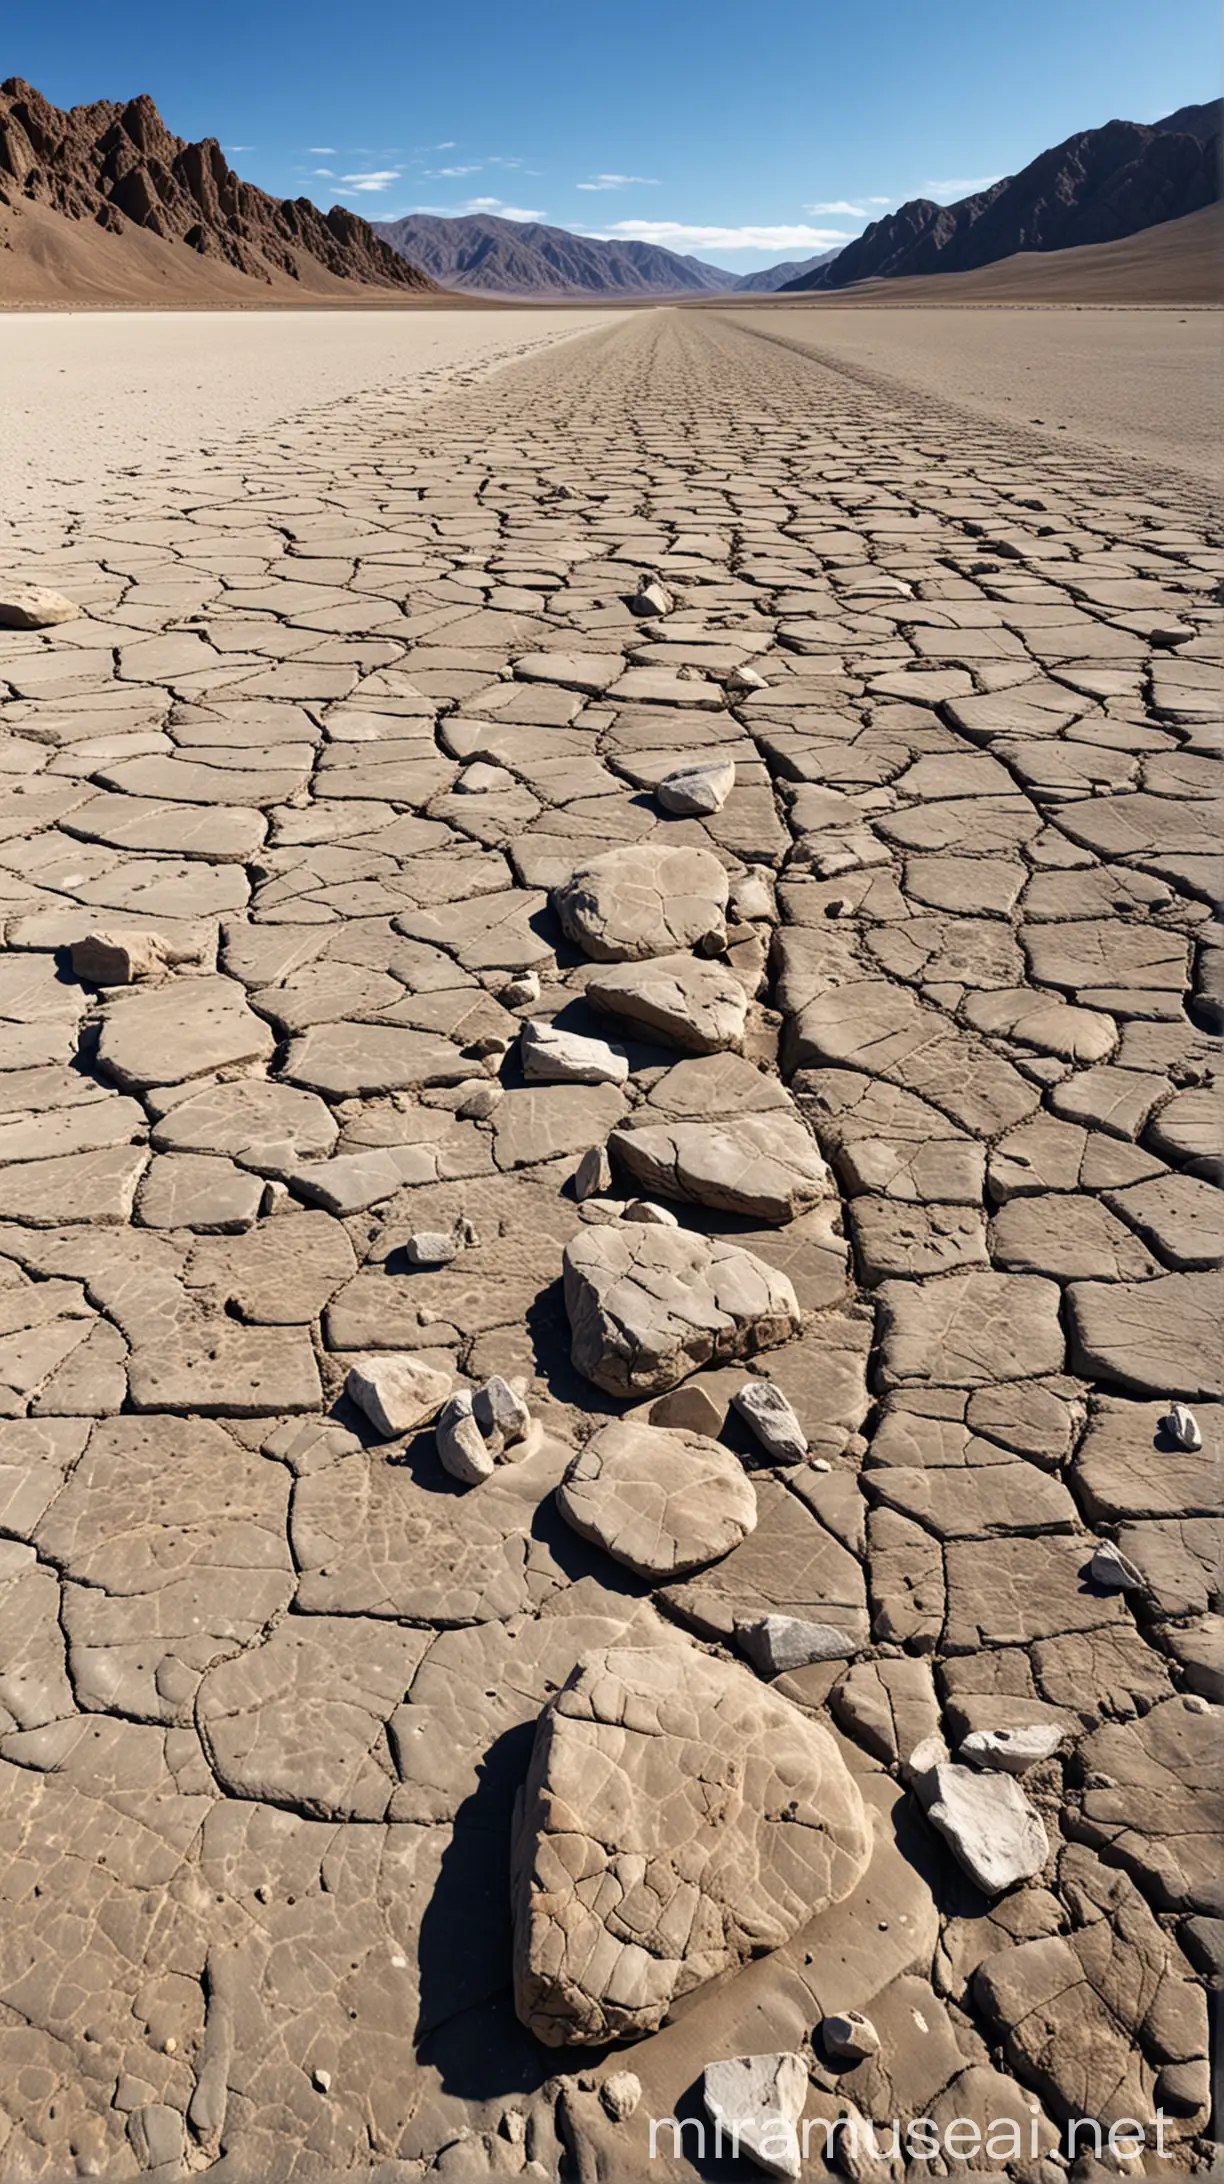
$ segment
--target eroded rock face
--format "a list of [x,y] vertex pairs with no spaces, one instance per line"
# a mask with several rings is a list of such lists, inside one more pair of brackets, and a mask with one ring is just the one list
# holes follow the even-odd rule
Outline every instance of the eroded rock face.
[[574,1529],[643,1577],[672,1577],[714,1561],[738,1544],[756,1525],[755,1493],[737,1458],[717,1442],[680,1429],[662,1429],[626,1419],[600,1428],[568,1470],[557,1495],[559,1508]]
[[747,1356],[797,1333],[801,1314],[791,1282],[752,1254],[721,1241],[654,1224],[626,1223],[586,1229],[567,1244],[564,1256],[564,1288],[575,1366],[609,1394],[642,1396],[663,1393],[701,1366]]
[[782,1943],[802,1921],[848,1894],[867,1867],[873,1838],[861,1795],[828,1733],[738,1667],[678,1645],[604,1650],[588,1656],[541,1716],[518,1820],[514,1852],[515,1996],[519,2019],[549,2047],[642,2036],[660,2025],[673,2001],[723,1970]]
[[716,952],[724,944],[728,881],[725,869],[708,850],[642,843],[615,849],[578,867],[555,894],[556,907],[567,936],[598,962],[635,960],[695,948],[704,953]]

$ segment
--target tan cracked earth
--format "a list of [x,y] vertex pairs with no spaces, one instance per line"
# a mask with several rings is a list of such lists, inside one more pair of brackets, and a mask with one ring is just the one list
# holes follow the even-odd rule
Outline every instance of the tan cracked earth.
[[[769,2050],[805,2057],[810,2115],[1040,2116],[1008,2176],[1060,2184],[1057,2135],[1073,2117],[1165,2116],[1174,2169],[1206,2165],[1205,1991],[1224,1959],[1217,1856],[1220,1113],[1211,1044],[1224,1001],[1218,926],[1219,549],[1205,502],[1124,464],[1027,440],[718,316],[656,311],[588,333],[403,417],[384,393],[113,488],[90,523],[24,525],[7,567],[80,603],[80,619],[1,637],[0,900],[0,2178],[580,2178],[645,2175],[647,2118],[684,2110],[706,2061]],[[518,1834],[519,1874],[550,1859],[599,1925],[568,1845],[617,1861],[626,1957],[685,1960],[673,2015],[627,2050],[546,2047],[513,2014],[510,1827],[538,1721],[582,1661],[656,1662],[669,1696],[641,1763],[613,1725],[557,1836]],[[622,1416],[719,1440],[744,1463],[757,1521],[704,1569],[669,1543],[662,1586],[567,1526],[554,1491],[594,1428]],[[464,1386],[518,1377],[541,1427],[466,1495],[440,1467],[430,1432],[379,1443],[342,1391],[355,1356],[411,1350]],[[906,1783],[924,1740],[1049,1728],[1019,1788],[1045,1862],[993,1897],[978,1892]],[[811,1750],[818,1725],[841,1813],[866,1813],[875,1848],[834,1886],[787,1822],[823,1826],[819,1768],[785,1805],[786,1750]],[[633,937],[599,987],[551,899],[576,868],[638,844],[599,908]],[[626,1081],[525,1081],[515,1041],[528,1018],[623,1049]],[[93,932],[157,934],[160,976],[107,988],[72,975],[71,945]],[[729,1727],[787,1616],[824,1634],[763,1692],[751,1765]],[[734,789],[708,814],[674,818],[653,793],[671,770],[732,759]],[[764,1446],[730,1401],[749,1377],[782,1389],[809,1449]],[[815,2028],[848,2009],[871,2017],[879,2053],[837,2065]],[[634,1345],[636,1401],[583,1376],[602,1342]],[[580,1236],[589,1313],[572,1363],[562,1256]],[[1204,1446],[1179,1449],[1162,1423],[1171,1397],[1194,1404]],[[536,1893],[536,1976],[566,1915]],[[695,1958],[652,1871],[691,1896]],[[645,2090],[634,2115],[598,2087],[630,2066]],[[673,596],[664,616],[630,611],[645,570]],[[681,1229],[620,1218],[645,1187]],[[457,1239],[447,1263],[414,1264],[411,1237]],[[1122,1586],[1089,1573],[1101,1541],[1121,1549]],[[559,1795],[537,1741],[535,1807]],[[665,2141],[650,2174],[697,2174]]]

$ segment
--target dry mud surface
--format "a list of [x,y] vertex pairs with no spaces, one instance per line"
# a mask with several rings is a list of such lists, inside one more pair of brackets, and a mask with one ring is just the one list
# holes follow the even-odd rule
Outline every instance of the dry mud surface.
[[[1218,1024],[1218,552],[1204,495],[856,377],[714,314],[653,313],[566,342],[420,409],[379,391],[107,486],[87,517],[22,519],[7,564],[81,603],[81,619],[3,637],[0,1032],[0,2176],[264,2180],[694,2176],[647,2122],[692,2105],[707,2062],[778,2051],[810,2117],[1025,2119],[1022,2156],[978,2165],[1049,2184],[1068,2119],[1165,2116],[1167,2174],[1204,2163],[1206,1984],[1221,1956],[1217,1771],[1220,1129],[1210,1034]],[[349,1366],[408,1351],[467,1389],[501,1373],[525,1389],[534,1429],[469,1490],[441,1468],[431,1430],[382,1440],[343,1393]],[[621,1048],[596,1083],[527,1081],[517,1040],[526,1018]],[[160,936],[164,976],[111,988],[72,975],[73,942],[136,929]],[[1022,1778],[913,1757],[933,1735],[1046,1731]],[[735,786],[706,816],[672,816],[654,792],[678,765],[731,759]],[[784,1391],[800,1437],[767,1447],[729,1400],[748,1383]],[[816,2028],[851,2008],[873,2020],[879,2052],[837,2065]],[[512,2000],[511,1816],[531,1764],[515,1847],[521,2024]],[[1175,1396],[1194,1407],[1204,1448],[1178,1449],[1160,1421]],[[679,599],[654,622],[628,609],[644,567]],[[461,1246],[447,1265],[414,1265],[409,1239],[440,1231]],[[545,2044],[608,2026],[642,2033],[629,2049]],[[767,1616],[820,1627],[796,1668]],[[644,2095],[624,2121],[606,2079],[629,2067]],[[620,1218],[643,1191],[681,1226]]]

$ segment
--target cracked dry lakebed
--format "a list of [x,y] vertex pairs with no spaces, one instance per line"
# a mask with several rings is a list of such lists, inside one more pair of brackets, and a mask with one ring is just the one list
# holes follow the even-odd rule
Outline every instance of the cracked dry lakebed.
[[[930,2164],[799,2151],[804,2123],[972,2125],[937,2173],[1084,2184],[1118,2171],[1082,2149],[1133,2118],[1152,2177],[1209,2168],[1208,1997],[1224,1966],[1219,1830],[1221,1314],[1220,547],[1205,494],[1122,459],[1022,433],[720,313],[657,310],[553,329],[526,354],[413,403],[384,386],[110,479],[80,511],[23,513],[5,539],[0,604],[0,2180],[212,2176],[221,2184],[828,2176],[908,2184]],[[739,2160],[702,2161],[694,2124],[748,2105]]]

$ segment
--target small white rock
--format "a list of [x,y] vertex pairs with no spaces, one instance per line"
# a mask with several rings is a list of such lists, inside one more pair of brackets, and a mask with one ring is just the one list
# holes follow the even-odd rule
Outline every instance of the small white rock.
[[541,981],[537,971],[529,969],[522,972],[502,989],[498,997],[503,1007],[512,1008],[534,1003],[540,999]]
[[673,593],[656,577],[644,575],[639,583],[639,590],[629,602],[630,611],[641,617],[657,617],[666,615],[672,611],[675,603]]
[[757,670],[745,665],[736,668],[722,678],[724,688],[734,694],[745,694],[768,687],[766,679]]
[[1094,1582],[1106,1589],[1115,1591],[1141,1589],[1145,1583],[1142,1574],[1112,1541],[1101,1541],[1096,1546],[1090,1564],[1090,1575]]
[[780,1614],[770,1614],[759,1617],[735,1617],[735,1641],[760,1673],[771,1677],[821,1662],[853,1659],[862,1649],[862,1642],[853,1635],[833,1625]]
[[1194,1413],[1185,1405],[1175,1401],[1160,1422],[1164,1431],[1178,1448],[1193,1452],[1202,1448],[1202,1433]]
[[624,1084],[629,1074],[628,1059],[624,1053],[604,1041],[561,1030],[549,1023],[530,1021],[523,1026],[520,1043],[524,1077],[530,1083]]
[[735,762],[729,759],[676,770],[659,783],[656,793],[660,804],[668,811],[678,815],[707,816],[722,809],[735,785],[736,773]]
[[612,2073],[600,2086],[600,2098],[605,2111],[615,2121],[625,2120],[635,2112],[642,2098],[642,2088],[640,2080],[633,2072],[625,2070]]
[[318,2091],[325,2093],[330,2089],[332,2082],[332,2074],[327,2069],[317,2066],[312,2069],[311,2075],[313,2084]]
[[777,1385],[767,1380],[749,1380],[732,1398],[733,1406],[746,1421],[766,1452],[780,1463],[803,1462],[807,1457],[808,1443],[799,1420],[789,1400]]
[[407,1260],[411,1265],[431,1267],[448,1264],[457,1256],[460,1247],[454,1235],[442,1232],[422,1231],[410,1235],[404,1247]]
[[669,1209],[641,1198],[630,1201],[624,1207],[620,1216],[625,1221],[642,1224],[680,1227],[678,1217]]
[[802,2173],[798,2129],[808,2093],[808,2071],[801,2056],[792,2053],[737,2057],[706,2064],[703,2075],[703,2101],[711,2120],[721,2125],[728,2152],[733,2144],[767,2174],[787,2179],[798,2179]]
[[82,610],[78,605],[54,590],[35,584],[22,585],[6,580],[0,583],[0,626],[19,628],[37,628],[48,627],[80,617]]
[[733,881],[730,892],[729,905],[732,916],[739,923],[775,922],[777,917],[776,902],[771,878],[759,868],[751,868]]
[[954,1764],[939,1764],[915,1783],[930,1820],[945,1838],[964,1870],[985,1894],[995,1895],[1042,1872],[1050,1852],[1045,1825],[1012,1776],[998,1773],[985,1774]]
[[95,931],[71,945],[71,962],[74,975],[89,984],[103,987],[116,986],[159,977],[166,971],[168,960],[165,944],[157,933],[142,931]]
[[491,1079],[475,1079],[464,1081],[457,1089],[461,1096],[454,1105],[453,1112],[462,1119],[486,1119],[499,1104],[504,1095],[504,1088],[499,1081]]
[[607,1194],[612,1187],[612,1174],[610,1162],[605,1146],[597,1145],[589,1148],[583,1155],[574,1176],[575,1196],[579,1202]]
[[453,1384],[451,1375],[407,1354],[373,1353],[351,1367],[346,1380],[346,1393],[361,1409],[382,1438],[394,1438],[412,1431],[431,1420],[445,1401]]
[[1020,1775],[1036,1764],[1052,1756],[1065,1740],[1065,1729],[1057,1723],[1035,1723],[1018,1727],[975,1731],[966,1736],[959,1747],[957,1756],[984,1770]]
[[491,1475],[495,1467],[495,1451],[486,1441],[473,1412],[473,1399],[470,1393],[462,1391],[449,1400],[438,1419],[435,1436],[439,1458],[447,1472],[462,1484],[470,1486],[480,1483]]
[[880,2045],[879,2035],[871,2021],[860,2012],[849,2010],[822,2018],[820,2030],[822,2042],[826,2053],[838,2059],[861,2060],[879,2051]]

